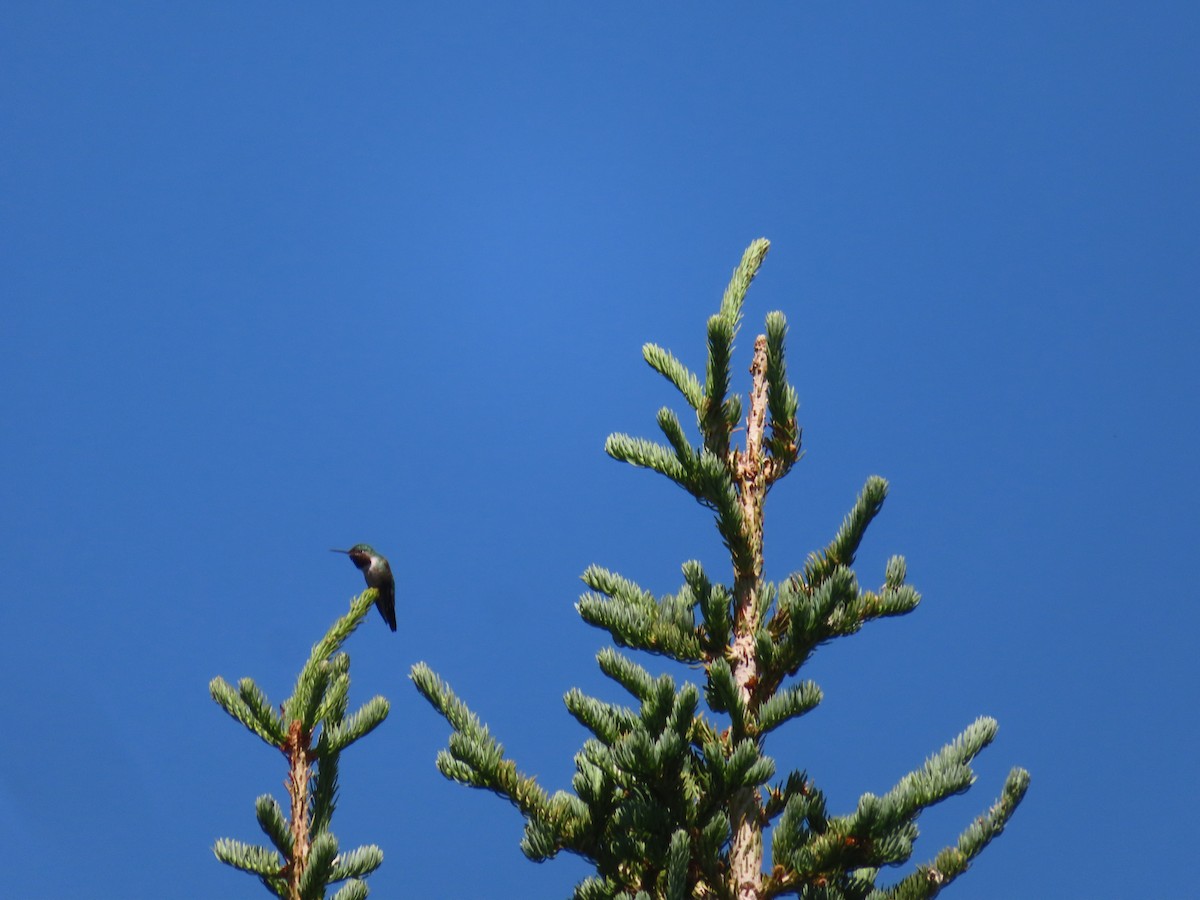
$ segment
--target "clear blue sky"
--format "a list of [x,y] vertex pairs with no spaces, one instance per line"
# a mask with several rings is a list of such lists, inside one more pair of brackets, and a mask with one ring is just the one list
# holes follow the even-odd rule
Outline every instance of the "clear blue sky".
[[326,549],[367,540],[391,557],[398,581],[399,635],[373,617],[351,641],[353,699],[390,698],[389,721],[345,756],[337,830],[345,845],[377,841],[387,854],[373,897],[564,897],[586,868],[569,858],[534,867],[519,854],[520,818],[504,801],[445,782],[432,764],[449,731],[406,679],[411,664],[426,659],[491,725],[518,763],[552,790],[567,786],[583,734],[560,697],[573,685],[617,699],[592,660],[605,639],[574,614],[583,568],[595,561],[661,592],[677,588],[684,559],[722,565],[709,515],[663,480],[607,460],[601,444],[612,430],[652,436],[654,411],[676,397],[639,359],[650,339],[703,366],[703,327],[745,245],[765,235],[774,246],[750,296],[737,371],[767,310],[787,312],[807,457],[768,501],[767,575],[782,578],[831,535],[868,474],[887,476],[893,492],[859,559],[863,582],[878,585],[887,556],[902,552],[924,601],[916,612],[820,651],[809,672],[825,689],[824,705],[768,744],[781,769],[807,768],[843,812],[865,791],[883,792],[981,713],[1002,724],[973,791],[925,815],[915,860],[927,860],[994,798],[1010,765],[1032,771],[1032,791],[1009,829],[951,894],[959,898],[1183,896],[1196,843],[1197,612],[1200,283],[1200,13],[1194,3],[794,4],[369,4],[329,11],[310,4],[5,3],[0,13],[0,422],[0,589],[4,738],[0,742],[0,839],[8,859],[4,891],[15,898],[260,897],[260,886],[212,859],[215,837],[257,838],[252,798],[282,791],[283,763],[208,699],[209,678],[251,676],[281,701],[309,647],[362,587],[356,571]]

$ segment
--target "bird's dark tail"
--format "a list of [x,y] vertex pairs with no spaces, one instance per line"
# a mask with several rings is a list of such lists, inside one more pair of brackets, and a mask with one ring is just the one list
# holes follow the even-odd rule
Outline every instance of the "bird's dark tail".
[[395,601],[394,594],[390,596],[385,596],[382,592],[377,601],[376,605],[382,617],[392,632],[397,632],[397,622],[395,610]]

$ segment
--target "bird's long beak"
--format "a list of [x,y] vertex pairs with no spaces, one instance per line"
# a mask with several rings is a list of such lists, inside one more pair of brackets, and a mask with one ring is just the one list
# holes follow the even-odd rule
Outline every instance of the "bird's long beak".
[[333,552],[345,554],[349,555],[350,550],[335,549],[331,548],[329,552]]

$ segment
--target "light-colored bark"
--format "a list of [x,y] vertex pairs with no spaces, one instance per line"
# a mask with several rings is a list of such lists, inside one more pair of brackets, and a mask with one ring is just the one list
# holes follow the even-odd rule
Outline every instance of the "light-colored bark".
[[287,740],[283,750],[289,761],[289,772],[285,782],[290,799],[293,851],[287,872],[289,900],[300,900],[300,880],[307,867],[311,842],[309,815],[309,786],[311,775],[311,760],[309,756],[309,737],[304,731],[301,721],[293,721],[290,725]]
[[[754,637],[759,615],[759,591],[763,567],[762,539],[763,531],[763,503],[766,491],[767,462],[763,452],[763,438],[767,415],[767,340],[760,334],[755,342],[751,373],[752,378],[745,449],[731,452],[731,461],[738,486],[745,536],[751,550],[751,566],[745,571],[735,570],[734,588],[736,608],[734,640],[732,646],[732,670],[742,701],[753,710],[753,693],[758,676]],[[735,795],[731,804],[732,838],[730,864],[735,894],[740,900],[758,900],[762,889],[763,827],[760,818],[761,799],[753,788],[744,788]]]

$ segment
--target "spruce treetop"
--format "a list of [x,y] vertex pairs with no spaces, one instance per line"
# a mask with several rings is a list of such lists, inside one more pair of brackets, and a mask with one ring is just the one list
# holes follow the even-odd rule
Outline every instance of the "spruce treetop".
[[[742,321],[745,296],[770,247],[764,238],[749,245],[707,327],[707,363],[703,380],[658,344],[643,346],[644,360],[676,387],[695,416],[698,441],[689,439],[676,412],[664,407],[655,417],[666,443],[620,434],[610,435],[604,449],[613,458],[666,476],[711,511],[732,564],[726,580],[715,580],[694,560],[682,563],[683,584],[676,593],[657,596],[621,575],[593,564],[581,576],[588,589],[576,606],[583,620],[608,632],[619,647],[648,652],[702,668],[703,686],[654,675],[627,655],[607,647],[596,657],[602,672],[631,694],[632,706],[607,703],[572,689],[564,697],[567,709],[592,735],[576,755],[572,790],[550,794],[516,767],[480,719],[422,662],[411,670],[415,685],[454,729],[436,764],[447,778],[494,792],[512,802],[527,820],[520,848],[535,861],[566,851],[590,861],[596,873],[575,887],[576,900],[683,900],[688,897],[757,900],[786,896],[830,900],[933,897],[965,871],[974,857],[1002,831],[1028,788],[1028,772],[1012,769],[995,804],[965,830],[957,842],[889,885],[881,872],[911,859],[920,812],[972,785],[971,760],[996,737],[996,721],[981,717],[882,796],[864,794],[852,812],[831,814],[815,777],[800,769],[781,774],[765,751],[768,734],[817,707],[823,697],[817,684],[796,677],[818,646],[858,631],[867,621],[910,613],[920,601],[899,555],[889,559],[879,589],[863,589],[851,567],[868,526],[885,503],[887,482],[872,475],[830,542],[779,584],[763,580],[763,507],[770,486],[790,472],[802,455],[797,392],[787,381],[785,316],[771,311],[754,343],[747,403],[730,392],[732,350]],[[770,858],[766,859],[763,836],[771,830]],[[740,447],[734,433],[745,428]]]

